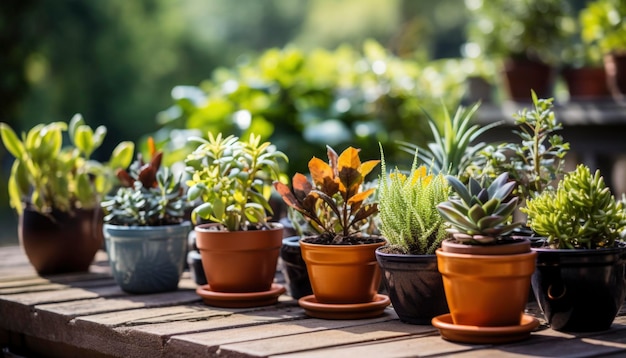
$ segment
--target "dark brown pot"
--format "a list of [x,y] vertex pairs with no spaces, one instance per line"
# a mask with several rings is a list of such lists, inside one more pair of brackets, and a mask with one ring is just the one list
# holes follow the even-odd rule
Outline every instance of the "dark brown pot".
[[237,231],[232,232],[215,230],[220,224],[203,224],[195,227],[196,243],[202,257],[202,263],[207,281],[212,291],[234,293],[261,292],[270,290],[276,271],[277,263],[282,243],[283,233],[283,226],[277,223],[271,223],[272,229],[264,230]]
[[613,97],[619,100],[623,100],[626,95],[626,53],[613,53],[611,54],[607,54],[604,58],[604,65],[606,73],[608,86]]
[[506,88],[510,98],[515,101],[527,102],[531,101],[531,90],[534,90],[539,98],[547,98],[552,97],[552,93],[554,81],[554,69],[545,63],[523,59],[507,59],[505,63],[503,72],[505,81]]
[[37,272],[42,275],[74,272],[87,271],[96,253],[103,246],[102,221],[102,215],[100,210],[75,210],[73,216],[67,213],[55,211],[51,213],[52,219],[37,212],[27,208],[19,218],[18,235],[21,243],[27,256]]
[[610,98],[611,94],[608,87],[606,73],[604,67],[584,67],[580,68],[567,68],[562,71],[563,78],[565,80],[572,100],[593,100]]
[[327,304],[351,304],[372,302],[376,295],[381,281],[381,276],[375,253],[377,248],[386,244],[384,240],[376,243],[357,245],[324,245],[307,243],[304,238],[300,242],[303,259],[306,263],[310,281],[317,302]]

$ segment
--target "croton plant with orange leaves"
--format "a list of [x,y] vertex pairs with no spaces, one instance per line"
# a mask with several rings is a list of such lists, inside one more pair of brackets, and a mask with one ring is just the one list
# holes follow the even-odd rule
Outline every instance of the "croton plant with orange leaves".
[[361,162],[359,155],[360,150],[352,147],[347,148],[339,156],[331,147],[327,146],[328,163],[314,156],[308,163],[311,181],[303,174],[297,173],[293,176],[292,183],[293,190],[283,183],[276,181],[273,185],[287,205],[303,215],[313,229],[320,233],[317,243],[326,244],[355,244],[365,242],[361,229],[370,217],[378,212],[378,203],[365,201],[375,193],[376,188],[364,189],[365,178],[378,164],[381,160],[372,160]]

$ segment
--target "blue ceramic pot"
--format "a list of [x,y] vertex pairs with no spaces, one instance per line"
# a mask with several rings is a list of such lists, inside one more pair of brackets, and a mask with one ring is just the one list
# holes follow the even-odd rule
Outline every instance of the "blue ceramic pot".
[[187,236],[191,228],[191,222],[185,222],[179,225],[134,227],[105,224],[103,228],[109,261],[114,279],[123,290],[130,293],[153,293],[177,290],[179,280],[183,270],[187,249]]

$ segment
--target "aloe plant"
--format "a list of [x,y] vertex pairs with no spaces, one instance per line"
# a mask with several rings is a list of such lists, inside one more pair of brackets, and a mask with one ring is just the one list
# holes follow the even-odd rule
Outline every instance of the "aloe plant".
[[509,180],[508,173],[502,173],[485,189],[476,179],[470,178],[467,185],[463,184],[458,178],[448,175],[446,179],[457,196],[439,204],[437,208],[441,214],[452,227],[451,232],[458,241],[468,244],[486,244],[501,240],[502,236],[510,232],[522,223],[510,223],[512,215],[518,202],[518,197],[511,195],[517,183]]
[[162,152],[156,151],[153,139],[149,137],[148,144],[151,160],[147,163],[143,161],[142,155],[138,153],[136,159],[127,170],[118,170],[117,176],[122,185],[116,192],[115,195],[109,196],[100,204],[105,214],[104,222],[115,225],[138,226],[151,226],[174,225],[182,222],[188,205],[185,192],[181,183],[182,173],[176,177],[169,167],[161,167],[162,157]]
[[303,215],[313,229],[319,233],[320,238],[324,244],[342,244],[358,242],[364,226],[370,217],[378,212],[378,203],[365,201],[375,193],[376,187],[363,189],[366,177],[380,161],[372,160],[361,162],[358,149],[351,147],[347,148],[339,155],[329,146],[327,146],[328,164],[319,158],[313,157],[308,164],[312,182],[308,180],[306,176],[300,173],[294,175],[292,181],[293,191],[286,185],[279,181],[274,181],[274,186],[287,205]]
[[269,203],[272,182],[281,176],[280,160],[288,161],[287,155],[277,150],[270,142],[261,142],[261,137],[252,133],[247,140],[242,140],[232,135],[224,137],[221,133],[215,136],[209,132],[208,139],[194,137],[189,140],[200,144],[186,159],[186,170],[192,177],[187,183],[189,187],[187,194],[190,201],[198,199],[203,202],[192,211],[192,221],[197,223],[198,217],[222,224],[229,231],[247,230],[259,226],[267,226],[268,216],[272,214],[272,209]]
[[555,191],[545,191],[540,195],[528,201],[526,207],[520,209],[528,215],[528,224],[535,232],[547,238],[548,243],[552,248],[568,249],[613,247],[623,234],[626,227],[626,213],[623,202],[615,199],[598,170],[592,175],[590,170],[587,166],[580,164],[574,171],[566,174]]
[[471,165],[480,165],[477,161],[481,160],[480,152],[488,145],[483,142],[475,143],[479,136],[502,122],[497,122],[484,126],[470,124],[473,117],[479,108],[481,103],[476,103],[468,109],[462,106],[458,107],[453,117],[451,117],[446,107],[442,106],[444,115],[442,124],[444,128],[440,130],[435,119],[427,113],[428,121],[434,141],[428,144],[427,148],[403,141],[398,142],[401,150],[413,155],[417,150],[417,156],[425,165],[429,165],[436,172],[452,175],[465,175]]
[[[127,167],[132,160],[134,144],[128,141],[119,143],[113,151],[109,161],[104,164],[91,159],[91,155],[102,145],[107,132],[106,127],[100,126],[94,129],[87,125],[80,114],[76,114],[68,124],[64,122],[55,122],[47,124],[38,124],[19,137],[7,123],[0,123],[0,134],[5,147],[15,158],[12,167],[8,185],[10,204],[20,215],[24,209],[24,204],[42,214],[47,215],[53,210],[72,212],[75,208],[91,209],[97,206],[104,194],[110,190],[114,182],[114,169]],[[67,131],[72,145],[64,146],[62,134]]]
[[382,172],[378,185],[380,231],[390,244],[405,254],[423,255],[433,254],[447,235],[445,220],[436,208],[436,205],[448,199],[450,189],[443,174],[434,174],[425,165],[417,166],[417,156],[415,157],[409,173],[405,174],[396,169],[388,174],[381,146],[381,162]]

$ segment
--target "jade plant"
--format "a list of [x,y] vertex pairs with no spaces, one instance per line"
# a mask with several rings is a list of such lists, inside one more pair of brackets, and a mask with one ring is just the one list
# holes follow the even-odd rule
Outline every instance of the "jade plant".
[[316,243],[329,245],[356,244],[369,240],[363,233],[370,218],[378,212],[378,204],[367,200],[375,193],[376,187],[364,188],[365,178],[375,167],[381,161],[373,160],[361,162],[358,149],[349,146],[339,155],[329,146],[327,146],[328,163],[314,156],[308,164],[312,182],[304,175],[298,172],[294,175],[292,181],[293,191],[285,184],[279,181],[274,181],[274,186],[287,205],[303,215],[308,222],[311,229],[315,230],[319,235]]
[[518,203],[518,197],[511,195],[515,187],[516,183],[510,180],[507,172],[501,174],[488,186],[484,186],[474,178],[470,177],[468,184],[464,184],[456,177],[449,175],[445,177],[456,195],[448,200],[437,205],[437,208],[446,221],[453,227],[449,230],[458,242],[466,244],[489,244],[504,240],[503,236],[521,225],[518,223],[511,223],[512,215]]
[[104,222],[115,225],[136,226],[151,226],[174,225],[182,222],[188,205],[185,192],[181,182],[182,174],[176,176],[170,168],[161,166],[163,152],[156,151],[152,137],[148,142],[151,159],[149,162],[144,162],[142,155],[138,153],[136,159],[127,170],[118,169],[117,176],[121,184],[114,195],[108,197],[101,204],[105,214]]
[[533,102],[533,108],[529,110],[526,107],[513,116],[517,127],[514,132],[520,139],[519,143],[506,143],[496,147],[492,146],[485,148],[482,153],[486,157],[486,164],[483,170],[484,174],[495,176],[507,171],[510,176],[517,184],[516,194],[520,197],[521,202],[548,189],[553,181],[561,178],[564,172],[564,159],[570,147],[557,132],[562,129],[562,124],[558,122],[553,109],[553,99],[539,99],[534,91],[530,91]]
[[[101,199],[112,187],[114,180],[114,169],[127,167],[132,160],[134,146],[133,142],[121,142],[115,147],[108,163],[101,163],[92,159],[92,155],[102,144],[107,132],[106,127],[100,126],[94,129],[87,125],[80,114],[76,114],[68,124],[64,122],[55,122],[47,124],[38,124],[19,137],[6,123],[0,123],[0,134],[5,147],[15,158],[12,167],[8,185],[10,205],[21,215],[26,207],[44,215],[50,215],[51,211],[72,212],[76,209],[93,209],[98,206]],[[71,145],[63,145],[63,134],[68,132]]]
[[445,221],[435,206],[448,199],[449,191],[449,186],[443,174],[434,174],[425,165],[417,166],[417,155],[408,174],[404,174],[397,169],[387,174],[385,159],[381,147],[381,160],[382,174],[379,180],[378,189],[380,230],[390,245],[390,250],[396,250],[402,254],[425,255],[433,254],[447,235]]
[[620,239],[626,228],[626,213],[623,202],[615,199],[598,170],[593,175],[587,166],[580,164],[574,171],[566,174],[556,190],[545,191],[540,195],[528,201],[526,207],[520,209],[528,215],[528,224],[535,232],[547,238],[547,243],[551,248],[566,249],[592,249],[615,246],[616,242]]
[[186,170],[192,177],[186,182],[189,187],[187,194],[190,201],[199,200],[203,202],[192,211],[192,220],[195,224],[200,218],[221,224],[227,231],[239,231],[257,229],[268,226],[269,215],[273,214],[269,201],[273,181],[278,180],[281,174],[280,161],[288,162],[288,157],[268,142],[262,142],[260,135],[250,134],[248,140],[241,140],[235,136],[214,135],[209,131],[208,139],[193,137],[189,140],[199,143],[197,147],[186,159]]

